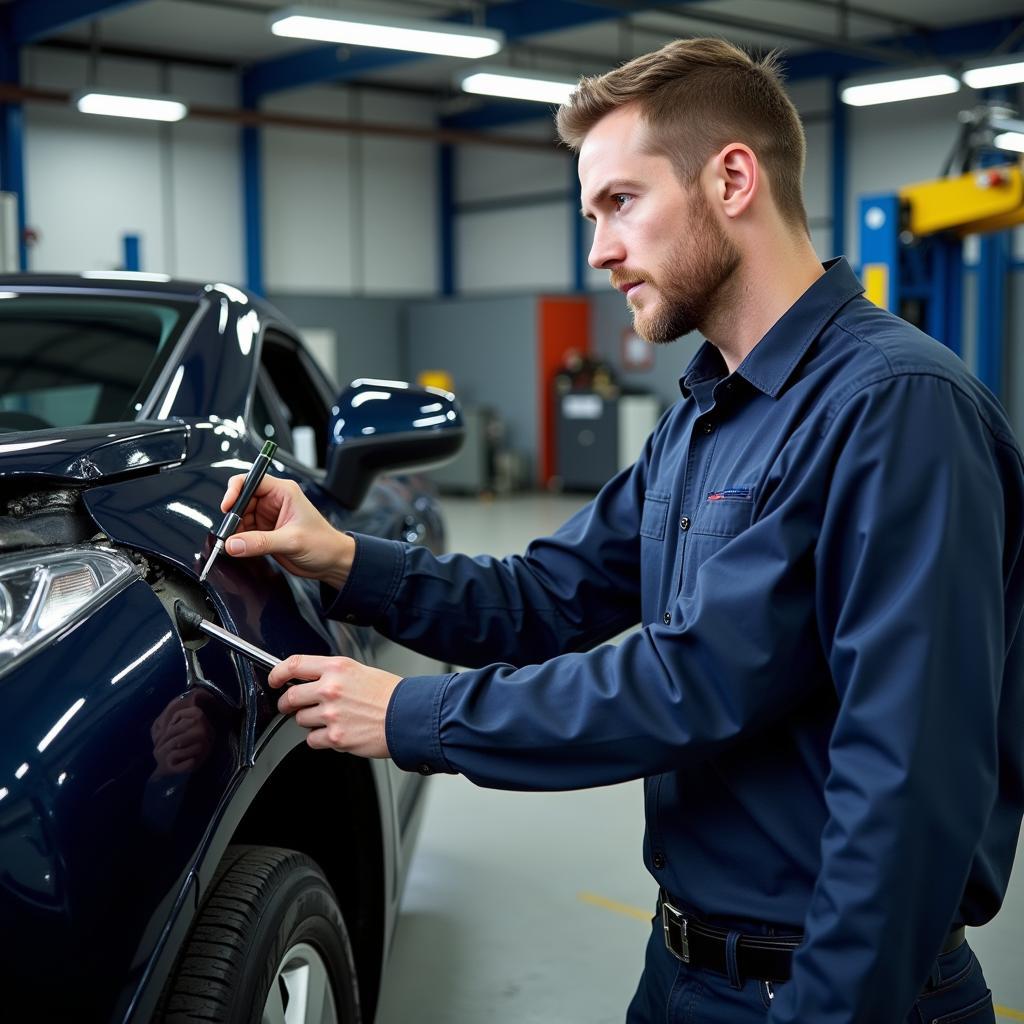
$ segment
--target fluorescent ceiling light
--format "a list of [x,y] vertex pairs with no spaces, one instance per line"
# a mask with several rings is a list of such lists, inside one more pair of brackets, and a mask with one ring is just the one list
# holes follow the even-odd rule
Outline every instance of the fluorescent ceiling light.
[[950,74],[942,72],[892,78],[868,80],[853,80],[841,90],[841,98],[844,103],[856,106],[863,106],[950,94],[957,92],[961,86],[959,80]]
[[533,74],[501,69],[482,68],[460,77],[461,88],[467,92],[478,94],[541,102],[549,104],[561,104],[566,102],[578,85],[578,81],[551,75]]
[[164,273],[156,273],[132,271],[83,271],[80,275],[83,279],[140,282],[166,283],[171,281],[171,277]]
[[1005,132],[995,136],[994,141],[995,146],[1001,149],[1024,153],[1024,133],[1020,132]]
[[1024,82],[1024,60],[1008,61],[1004,58],[982,62],[976,62],[962,74],[963,80],[970,87],[974,89],[985,89]]
[[188,111],[187,106],[180,101],[164,97],[84,90],[75,94],[73,100],[78,110],[84,113],[170,122],[178,121],[184,118]]
[[492,55],[500,50],[504,42],[504,35],[499,31],[451,22],[393,17],[306,7],[291,7],[272,15],[270,29],[275,35],[327,42],[418,52],[475,59]]

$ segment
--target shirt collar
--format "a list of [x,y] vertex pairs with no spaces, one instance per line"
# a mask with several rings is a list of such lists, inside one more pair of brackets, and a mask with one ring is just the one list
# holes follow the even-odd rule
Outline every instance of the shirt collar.
[[[766,395],[776,399],[810,346],[841,307],[865,290],[843,256],[823,263],[825,271],[781,317],[753,348],[735,372]],[[706,380],[724,376],[727,370],[724,360],[716,347],[705,340],[679,381],[684,398],[689,397],[694,385]]]

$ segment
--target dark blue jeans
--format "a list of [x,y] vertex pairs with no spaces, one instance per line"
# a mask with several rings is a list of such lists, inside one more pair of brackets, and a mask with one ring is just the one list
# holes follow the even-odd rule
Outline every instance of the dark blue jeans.
[[[738,989],[722,974],[682,964],[665,947],[660,917],[652,920],[652,932],[648,943],[644,970],[636,993],[627,1011],[626,1024],[764,1024],[773,996],[772,986],[765,982],[747,979]],[[993,1024],[996,1020],[991,996],[979,963],[966,941],[958,948],[938,958],[930,979],[904,1024]],[[887,1021],[877,1024],[901,1024]]]

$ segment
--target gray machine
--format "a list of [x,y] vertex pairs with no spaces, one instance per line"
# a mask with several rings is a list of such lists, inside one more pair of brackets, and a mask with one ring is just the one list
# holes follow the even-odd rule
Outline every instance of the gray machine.
[[616,473],[632,464],[639,455],[646,439],[656,424],[661,410],[659,399],[651,394],[629,394],[609,396],[593,391],[573,390],[557,396],[557,470],[564,490],[596,491]]

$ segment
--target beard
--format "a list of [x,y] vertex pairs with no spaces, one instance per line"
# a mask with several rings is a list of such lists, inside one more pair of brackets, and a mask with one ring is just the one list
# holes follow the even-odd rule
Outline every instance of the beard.
[[649,313],[631,303],[635,332],[649,342],[661,344],[670,342],[702,327],[717,308],[741,261],[739,251],[715,219],[707,201],[698,189],[693,189],[694,202],[689,230],[689,241],[679,237],[657,276],[641,275],[634,277],[658,292]]

